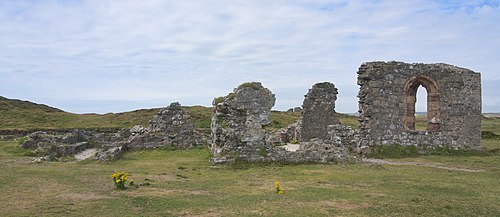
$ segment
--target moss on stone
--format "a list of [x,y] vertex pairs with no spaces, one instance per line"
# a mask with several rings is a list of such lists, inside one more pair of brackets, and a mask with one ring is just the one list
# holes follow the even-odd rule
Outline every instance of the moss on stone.
[[219,103],[223,103],[224,102],[224,98],[225,97],[222,96],[214,98],[213,103],[214,106],[218,105]]
[[262,84],[259,82],[247,82],[240,84],[238,87],[238,89],[247,88],[251,88],[257,90],[263,88]]

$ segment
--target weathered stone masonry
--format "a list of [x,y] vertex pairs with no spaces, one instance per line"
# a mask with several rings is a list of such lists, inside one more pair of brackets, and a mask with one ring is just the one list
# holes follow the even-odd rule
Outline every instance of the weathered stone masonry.
[[[271,123],[269,117],[276,100],[274,94],[259,82],[244,83],[226,96],[213,100],[214,110],[211,126],[211,140],[209,148],[213,156],[212,163],[225,163],[239,160],[249,162],[282,162],[293,163],[316,162],[321,163],[355,161],[358,156],[356,152],[364,152],[365,148],[377,145],[413,145],[427,147],[450,146],[457,149],[469,149],[480,148],[481,100],[481,87],[480,74],[467,69],[445,64],[410,64],[399,62],[369,62],[361,65],[358,72],[360,125],[357,131],[341,124],[335,110],[335,101],[337,97],[337,90],[333,84],[326,82],[315,84],[306,95],[304,100],[301,120],[285,129],[266,133],[264,127]],[[66,160],[66,156],[75,156],[90,150],[95,150],[94,159],[103,160],[117,159],[125,150],[144,149],[166,147],[185,149],[202,146],[207,143],[207,138],[196,130],[188,114],[184,111],[179,103],[172,103],[169,107],[162,109],[150,122],[150,127],[137,126],[113,132],[100,133],[78,130],[53,134],[38,132],[29,135],[22,147],[36,149],[37,155],[45,155],[44,160]],[[415,112],[416,92],[421,85],[427,92],[427,129],[420,131],[415,130]]]
[[[467,69],[445,64],[410,64],[399,62],[370,62],[361,65],[358,72],[358,85],[360,85],[359,98],[360,127],[358,134],[358,146],[363,147],[377,145],[389,145],[398,144],[436,147],[437,146],[451,146],[455,148],[475,148],[480,147],[481,95],[481,89],[480,74]],[[427,130],[421,131],[415,131],[415,102],[417,89],[421,84],[426,90],[428,95],[427,100],[427,119],[428,123]]]
[[97,132],[78,130],[74,130],[71,132],[54,132],[50,133],[42,132],[36,132],[28,135],[27,140],[20,145],[25,148],[36,149],[35,153],[40,156],[44,156],[39,160],[48,160],[52,161],[65,160],[69,157],[74,156],[83,152],[93,150],[94,155],[85,156],[99,160],[114,160],[119,158],[125,150],[148,149],[167,147],[179,149],[186,149],[195,147],[199,147],[206,144],[206,138],[196,130],[189,115],[183,109],[179,103],[175,102],[166,107],[161,109],[150,121],[150,126],[146,128],[138,125],[128,129],[123,129],[117,132]]
[[215,99],[213,103],[215,109],[211,124],[212,134],[212,143],[209,148],[214,156],[212,160],[216,163],[223,162],[232,161],[237,158],[242,158],[248,161],[262,161],[270,151],[270,146],[266,145],[264,126],[271,123],[269,119],[270,112],[275,103],[275,96],[268,89],[263,87],[260,83],[255,82],[253,83],[244,83],[227,96]]
[[[276,138],[276,135],[267,134],[262,127],[270,123],[269,118],[270,112],[275,102],[275,97],[269,90],[257,82],[242,84],[231,93],[224,97],[216,98],[213,103],[215,109],[211,127],[212,131],[212,143],[209,147],[214,157],[210,160],[214,163],[225,163],[239,160],[249,162],[285,162],[290,163],[319,162],[323,163],[330,162],[344,162],[350,160],[348,147],[354,132],[352,129],[339,125],[325,125],[321,132],[325,134],[324,138],[316,138],[307,142],[302,142],[297,151],[287,151],[285,146],[275,146],[287,141],[277,141],[271,137]],[[333,103],[330,99],[334,100],[336,93],[336,88],[329,88],[334,91],[325,91],[334,97],[328,97],[328,102],[318,102],[320,106],[317,108],[327,108],[328,111],[333,111]],[[312,109],[316,114],[312,115],[321,115],[321,110]],[[292,129],[301,129],[297,125]],[[333,84],[328,84],[327,87],[333,87]],[[285,132],[288,141],[290,136]],[[317,94],[321,97],[325,94]]]
[[141,128],[139,125],[131,129],[132,134],[128,140],[123,145],[130,149],[158,148],[159,147],[171,146],[177,149],[186,149],[194,147],[199,147],[205,144],[206,142],[202,135],[196,130],[191,118],[184,110],[178,102],[174,102],[167,107],[160,110],[150,121],[150,126],[147,128]]
[[330,138],[327,128],[328,125],[341,124],[335,111],[335,102],[337,98],[337,88],[335,88],[334,84],[327,82],[322,83],[317,83],[310,89],[305,97],[302,107],[303,109],[301,114],[302,118],[301,135],[302,141],[306,142],[316,138],[326,140]]

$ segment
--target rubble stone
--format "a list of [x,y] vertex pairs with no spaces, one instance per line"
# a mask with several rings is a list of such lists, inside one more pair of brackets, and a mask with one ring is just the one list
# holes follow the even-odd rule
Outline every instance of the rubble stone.
[[99,152],[94,156],[95,161],[96,160],[105,161],[110,161],[119,159],[122,155],[126,149],[125,147],[114,147],[105,151]]
[[164,147],[166,146],[178,149],[185,149],[193,147],[198,147],[206,143],[206,139],[200,134],[196,130],[189,116],[184,111],[179,103],[173,103],[168,107],[163,109],[150,121],[151,125],[148,129],[141,126],[135,126],[130,129],[124,129],[117,132],[97,132],[77,130],[70,132],[53,132],[49,133],[41,131],[32,133],[27,136],[27,140],[22,143],[20,147],[31,149],[36,149],[37,155],[42,156],[46,159],[56,161],[67,156],[73,156],[90,148],[96,148],[97,152],[93,159],[102,160],[114,160],[119,158],[124,151],[132,149],[144,149]]
[[160,110],[158,114],[156,114],[150,122],[149,128],[145,128],[138,126],[133,127],[130,131],[132,134],[130,138],[122,145],[126,145],[130,149],[156,148],[161,147],[168,146],[179,149],[186,149],[194,147],[198,147],[206,144],[205,139],[196,129],[190,117],[178,102],[174,102],[167,107]]

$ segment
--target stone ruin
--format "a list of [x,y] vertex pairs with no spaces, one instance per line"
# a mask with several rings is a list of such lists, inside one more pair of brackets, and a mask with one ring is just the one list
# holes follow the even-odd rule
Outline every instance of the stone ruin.
[[[211,163],[224,163],[237,161],[252,162],[276,162],[293,163],[316,162],[322,163],[354,161],[371,146],[386,145],[411,145],[424,148],[447,147],[458,149],[480,149],[481,99],[481,87],[480,74],[467,69],[445,64],[410,64],[399,62],[370,62],[362,64],[358,71],[359,99],[359,127],[356,131],[340,123],[335,107],[338,92],[333,84],[326,82],[315,84],[305,96],[302,108],[294,108],[288,112],[301,112],[301,119],[296,123],[275,132],[267,132],[265,127],[271,123],[269,116],[276,99],[273,93],[258,82],[244,83],[226,96],[217,98],[213,100],[214,112],[211,124],[211,138],[208,147],[213,156]],[[168,147],[183,149],[199,147],[207,143],[208,139],[196,130],[190,118],[178,103],[173,103],[168,107],[161,110],[150,122],[150,127],[137,126],[115,132],[95,132],[75,130],[71,132],[52,133],[36,132],[29,135],[22,147],[36,149],[37,155],[45,155],[45,160],[59,160],[69,156],[75,156],[85,153],[94,159],[107,160],[118,159],[125,150]],[[415,109],[416,93],[419,86],[423,86],[427,92],[427,126],[425,130],[416,130]]]
[[182,108],[178,102],[175,102],[166,108],[160,110],[158,114],[156,114],[150,122],[150,125],[147,129],[140,126],[136,126],[131,129],[131,136],[124,144],[130,149],[143,149],[156,148],[170,146],[177,149],[188,149],[194,147],[199,147],[206,144],[206,139],[196,129],[190,117]]
[[213,103],[214,109],[214,114],[211,125],[212,133],[212,143],[209,147],[214,157],[213,161],[217,163],[231,160],[229,158],[239,157],[253,161],[258,161],[266,156],[270,152],[270,147],[266,145],[264,128],[262,127],[270,124],[269,116],[272,108],[275,103],[275,96],[268,89],[263,87],[260,83],[244,83],[234,90],[234,92],[224,97],[214,99]]
[[302,122],[301,131],[301,140],[306,142],[315,138],[326,140],[330,138],[327,129],[328,125],[340,124],[339,118],[335,111],[335,102],[337,98],[337,88],[335,88],[334,84],[327,82],[315,84],[309,91],[305,97],[302,107],[303,109],[301,115]]
[[98,132],[86,130],[80,130],[76,129],[69,131],[53,131],[51,132],[39,131],[29,134],[24,142],[22,142],[20,146],[27,149],[33,149],[36,156],[42,156],[36,159],[36,161],[66,161],[74,159],[79,159],[79,155],[83,158],[94,158],[98,160],[109,160],[119,158],[125,149],[123,147],[115,145],[126,140],[128,134],[129,134],[127,130],[121,130],[117,132]]
[[[480,128],[481,124],[481,85],[480,74],[470,70],[446,64],[410,64],[399,62],[370,62],[361,65],[358,72],[359,100],[360,127],[358,132],[359,140],[359,147],[363,148],[376,145],[415,145],[421,147],[435,147],[450,146],[456,149],[460,148],[464,149],[479,148],[481,136]],[[415,111],[416,93],[419,86],[423,86],[427,93],[427,129],[420,131],[415,130]]]
[[[456,149],[480,149],[481,99],[481,89],[480,74],[467,69],[445,64],[410,64],[399,62],[369,62],[362,65],[358,70],[359,100],[359,129],[355,131],[348,126],[342,125],[334,109],[338,91],[333,84],[327,82],[315,84],[306,95],[302,108],[300,121],[276,132],[264,134],[263,126],[269,123],[269,113],[275,101],[274,95],[259,83],[246,83],[237,88],[227,96],[214,100],[215,111],[212,123],[212,143],[209,147],[214,157],[211,162],[220,163],[240,160],[250,162],[274,161],[281,162],[341,162],[355,159],[363,154],[370,147],[380,145],[394,145],[415,146],[423,148],[450,147]],[[427,130],[415,130],[415,111],[416,93],[419,86],[423,86],[427,92]],[[293,141],[300,144],[287,144]]]
[[[304,124],[298,123],[287,129],[294,129],[284,133],[287,138],[291,137],[288,132],[301,130],[300,134],[314,130],[319,130],[322,137],[306,141],[290,149],[291,144],[285,145],[287,141],[282,140],[283,135],[266,133],[263,128],[270,123],[269,116],[275,101],[274,95],[266,88],[257,82],[242,84],[227,96],[214,99],[213,103],[215,112],[212,121],[212,142],[210,149],[213,155],[212,163],[224,163],[237,161],[254,162],[277,162],[292,163],[315,162],[333,162],[346,161],[350,159],[348,147],[341,144],[348,137],[353,135],[345,132],[345,128],[340,127],[338,118],[335,122],[335,117],[325,117],[324,125],[320,129],[312,125],[307,125],[304,132]],[[307,114],[306,122],[317,119],[318,115],[330,115],[335,116],[334,105],[331,101],[326,103],[318,103],[317,99],[327,98],[334,101],[336,97],[336,90],[331,83],[320,83],[313,87],[305,101],[305,105],[311,105],[312,108],[304,108],[303,113]],[[330,112],[323,113],[326,104]],[[334,132],[335,129],[340,129],[345,134]],[[327,121],[332,121],[329,127]],[[274,138],[278,138],[278,143]]]
[[51,161],[64,161],[73,158],[80,160],[88,158],[105,161],[118,159],[124,151],[140,149],[150,149],[167,147],[177,149],[185,149],[204,146],[207,142],[207,138],[196,130],[188,114],[184,111],[179,103],[175,102],[169,106],[160,110],[150,121],[150,126],[146,128],[141,126],[135,126],[130,129],[123,129],[116,132],[98,132],[86,130],[74,130],[67,132],[34,132],[27,136],[27,140],[22,143],[21,147],[29,149],[34,149],[37,156],[41,156],[38,161],[44,160]]

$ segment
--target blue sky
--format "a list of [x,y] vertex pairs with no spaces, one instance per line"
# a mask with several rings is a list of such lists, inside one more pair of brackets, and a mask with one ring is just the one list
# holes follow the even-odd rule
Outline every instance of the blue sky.
[[[483,90],[483,112],[500,112],[500,31],[500,1],[377,0],[373,1],[279,0],[219,1],[215,0],[193,1],[158,0],[110,1],[59,0],[47,1],[0,0],[0,96],[23,99],[46,104],[74,113],[99,113],[129,111],[135,109],[168,106],[173,100],[185,105],[210,105],[213,97],[225,95],[242,82],[259,81],[277,95],[276,109],[281,110],[301,105],[304,95],[314,83],[326,81],[333,82],[339,90],[336,110],[342,112],[357,112],[357,95],[356,72],[361,63],[376,60],[434,63],[443,62],[471,69],[482,74]],[[425,104],[418,104],[416,109],[421,111]]]

